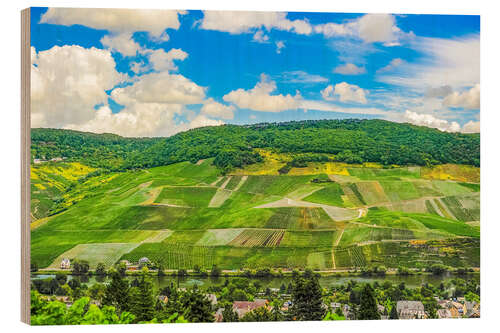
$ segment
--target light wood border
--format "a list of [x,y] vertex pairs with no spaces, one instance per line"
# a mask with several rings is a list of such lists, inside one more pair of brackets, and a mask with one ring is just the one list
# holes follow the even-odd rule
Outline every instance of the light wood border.
[[31,93],[31,83],[30,79],[31,69],[30,16],[30,8],[21,11],[21,321],[27,324],[30,324],[30,221],[30,145],[30,119],[31,103],[30,99]]

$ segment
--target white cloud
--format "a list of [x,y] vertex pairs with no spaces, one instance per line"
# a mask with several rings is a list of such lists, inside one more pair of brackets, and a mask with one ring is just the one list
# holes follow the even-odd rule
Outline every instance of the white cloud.
[[354,102],[363,104],[367,104],[366,95],[367,92],[358,86],[349,84],[345,82],[342,82],[335,85],[329,85],[323,90],[321,92],[323,99],[328,100],[334,100],[337,96],[340,102]]
[[280,76],[283,78],[283,82],[290,83],[319,83],[326,82],[329,80],[328,79],[319,75],[312,74],[302,71],[298,70],[300,71],[293,71],[285,72]]
[[445,97],[443,101],[443,105],[450,107],[456,107],[470,109],[480,109],[480,84],[476,84],[470,89],[466,91],[462,92],[453,92]]
[[87,121],[93,117],[95,112],[94,105],[107,104],[108,96],[105,91],[111,89],[126,77],[115,70],[115,62],[109,51],[93,48],[88,49],[75,45],[66,45],[61,47],[57,46],[45,51],[37,52],[32,47],[32,60],[36,66],[31,66],[31,97],[32,127],[49,127],[60,128],[70,123],[79,124]]
[[389,14],[366,14],[358,18],[344,23],[331,23],[321,24],[314,26],[314,31],[323,35],[328,38],[337,37],[345,37],[358,38],[367,43],[381,42],[386,46],[392,46],[399,45],[399,40],[412,36],[412,33],[406,34],[397,27],[394,16]]
[[453,92],[452,87],[448,85],[444,85],[444,86],[428,88],[425,93],[425,97],[430,98],[441,98],[446,96],[452,93]]
[[392,59],[390,63],[376,71],[379,73],[389,72],[402,65],[405,62],[400,58],[394,58],[396,59]]
[[201,112],[197,114],[185,107],[190,104],[201,104],[205,102],[205,89],[181,75],[174,75],[167,72],[151,73],[140,76],[132,85],[115,89],[110,93],[113,100],[125,107],[119,112],[113,114],[107,105],[102,106],[98,111],[93,113],[94,117],[83,123],[70,123],[63,127],[67,128],[100,133],[107,132],[114,133],[125,136],[168,136],[191,128],[212,125],[220,125],[224,121],[211,119],[209,114]]
[[152,50],[148,50],[147,53],[149,53],[149,60],[155,70],[160,71],[168,71],[177,70],[177,66],[174,64],[174,60],[185,60],[188,56],[188,54],[182,50],[173,48],[166,52],[162,49]]
[[253,41],[260,43],[266,43],[269,41],[269,37],[261,30],[259,30],[254,34],[253,38]]
[[437,118],[430,114],[421,114],[407,110],[404,114],[404,121],[408,122],[412,124],[421,126],[425,126],[438,129],[442,131],[452,132],[456,132],[460,131],[460,125],[454,121],[450,122],[446,120]]
[[465,133],[479,133],[480,131],[480,122],[478,121],[472,121],[472,120],[468,122],[462,127],[462,132]]
[[350,63],[346,63],[348,64],[340,65],[334,69],[334,72],[337,73],[347,75],[357,75],[362,74],[366,72],[366,69],[363,67],[359,67],[354,64]]
[[396,29],[394,16],[389,14],[366,14],[360,18],[357,22],[357,28],[359,36],[362,39],[366,42],[389,42],[394,41]]
[[275,82],[270,80],[267,75],[261,73],[261,81],[257,83],[255,87],[249,90],[239,89],[232,91],[224,96],[223,97],[224,101],[233,103],[238,107],[244,109],[249,109],[257,111],[270,112],[278,112],[293,109],[297,109],[301,98],[300,94],[297,92],[295,96],[278,94],[280,95],[271,95],[271,93],[275,91],[277,87]]
[[100,41],[104,47],[108,48],[112,51],[121,53],[125,56],[135,56],[136,54],[141,48],[139,44],[133,40],[131,33],[123,33],[116,35],[105,35]]
[[223,124],[223,121],[209,118],[204,114],[193,115],[185,121],[177,122],[175,118],[178,115],[190,115],[189,111],[185,109],[183,105],[174,104],[148,103],[146,104],[136,104],[130,105],[120,112],[113,114],[111,110],[108,106],[104,106],[98,109],[95,113],[95,117],[86,123],[78,125],[72,124],[68,124],[63,128],[98,133],[114,133],[119,135],[128,137],[161,136],[169,136],[181,131],[204,126],[214,126]]
[[130,86],[114,89],[111,93],[111,97],[118,103],[124,105],[129,105],[132,103],[156,103],[179,104],[201,104],[205,97],[205,88],[199,86],[193,82],[181,75],[170,74],[167,72],[153,73],[143,75]]
[[381,116],[384,118],[395,115],[394,113],[389,111],[384,110],[374,107],[348,107],[322,101],[310,100],[302,100],[299,108],[307,110],[312,110],[334,112],[351,114],[368,115],[374,115]]
[[212,98],[208,98],[204,103],[201,109],[201,113],[214,117],[218,118],[229,119],[233,119],[234,115],[235,107],[232,105],[225,105],[221,103],[217,102]]
[[415,39],[410,45],[411,47],[424,55],[419,63],[409,63],[402,67],[393,74],[388,74],[377,77],[379,81],[391,84],[417,89],[423,92],[431,88],[446,86],[450,86],[455,90],[459,90],[464,88],[473,86],[480,82],[479,59],[480,45],[479,34],[465,37],[453,39],[447,39],[420,37]]
[[268,30],[274,29],[293,32],[307,35],[312,32],[312,26],[306,20],[290,20],[286,18],[287,13],[281,12],[263,12],[241,11],[203,11],[204,15],[200,27],[206,30],[214,30],[228,32],[232,34],[247,33],[251,32],[256,29],[264,28]]
[[96,29],[105,30],[118,34],[125,33],[132,33],[138,31],[148,32],[153,37],[159,38],[164,34],[165,28],[178,29],[180,25],[178,18],[178,14],[183,14],[183,12],[172,10],[126,9],[63,8],[49,8],[40,19],[40,23],[48,23],[69,26],[77,24]]
[[275,43],[276,47],[276,53],[280,54],[282,49],[285,48],[285,45],[283,41],[278,41]]
[[326,37],[330,38],[331,37],[344,36],[355,35],[355,22],[344,24],[330,23],[315,25],[313,30],[317,33],[322,34]]

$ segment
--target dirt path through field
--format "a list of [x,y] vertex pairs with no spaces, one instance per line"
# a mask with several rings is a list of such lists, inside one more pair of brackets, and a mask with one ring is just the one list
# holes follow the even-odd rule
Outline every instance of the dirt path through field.
[[335,256],[335,247],[337,247],[338,246],[343,235],[345,229],[343,228],[342,228],[340,233],[336,238],[334,241],[332,249],[332,263],[334,271],[336,269]]
[[248,178],[248,177],[246,174],[244,177],[243,175],[240,181],[237,186],[232,190],[234,191],[238,191],[246,181]]
[[220,187],[220,189],[225,189],[225,188],[229,182],[232,178],[232,176],[228,176],[227,178]]

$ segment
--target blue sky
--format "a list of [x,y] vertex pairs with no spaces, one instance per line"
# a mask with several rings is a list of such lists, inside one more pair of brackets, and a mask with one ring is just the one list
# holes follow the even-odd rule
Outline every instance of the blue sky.
[[169,11],[33,8],[31,15],[32,75],[32,127],[55,127],[97,132],[111,132],[126,136],[167,136],[189,128],[227,123],[239,124],[309,119],[366,118],[379,118],[433,127],[446,131],[479,132],[479,44],[480,16],[313,13]]

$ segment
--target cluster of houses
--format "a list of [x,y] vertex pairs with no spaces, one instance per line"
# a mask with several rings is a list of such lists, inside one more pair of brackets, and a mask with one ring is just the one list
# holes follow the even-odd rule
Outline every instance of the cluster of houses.
[[472,302],[466,301],[464,297],[460,297],[455,299],[449,300],[439,300],[438,303],[441,308],[437,312],[439,318],[459,318],[463,317],[470,318],[480,318],[480,304],[474,301]]
[[[442,319],[449,318],[480,318],[480,305],[476,302],[469,302],[462,298],[448,300],[441,300],[437,303],[442,307],[437,312],[438,318]],[[404,300],[397,302],[396,307],[399,319],[427,319],[428,316],[421,301],[408,301]],[[266,299],[256,299],[253,301],[237,301],[233,302],[233,309],[237,314],[240,319],[247,313],[261,307],[273,308]],[[334,302],[330,304],[330,308],[334,313],[339,307],[347,320],[355,320],[355,315],[353,310],[349,305]],[[378,305],[378,310],[381,315],[381,319],[390,319],[383,305]],[[216,322],[223,322],[223,308],[219,308],[216,313]],[[281,310],[286,312],[292,304],[290,300],[283,304]],[[216,299],[211,303],[216,305],[217,301],[215,295],[208,295],[212,296],[211,300]]]

